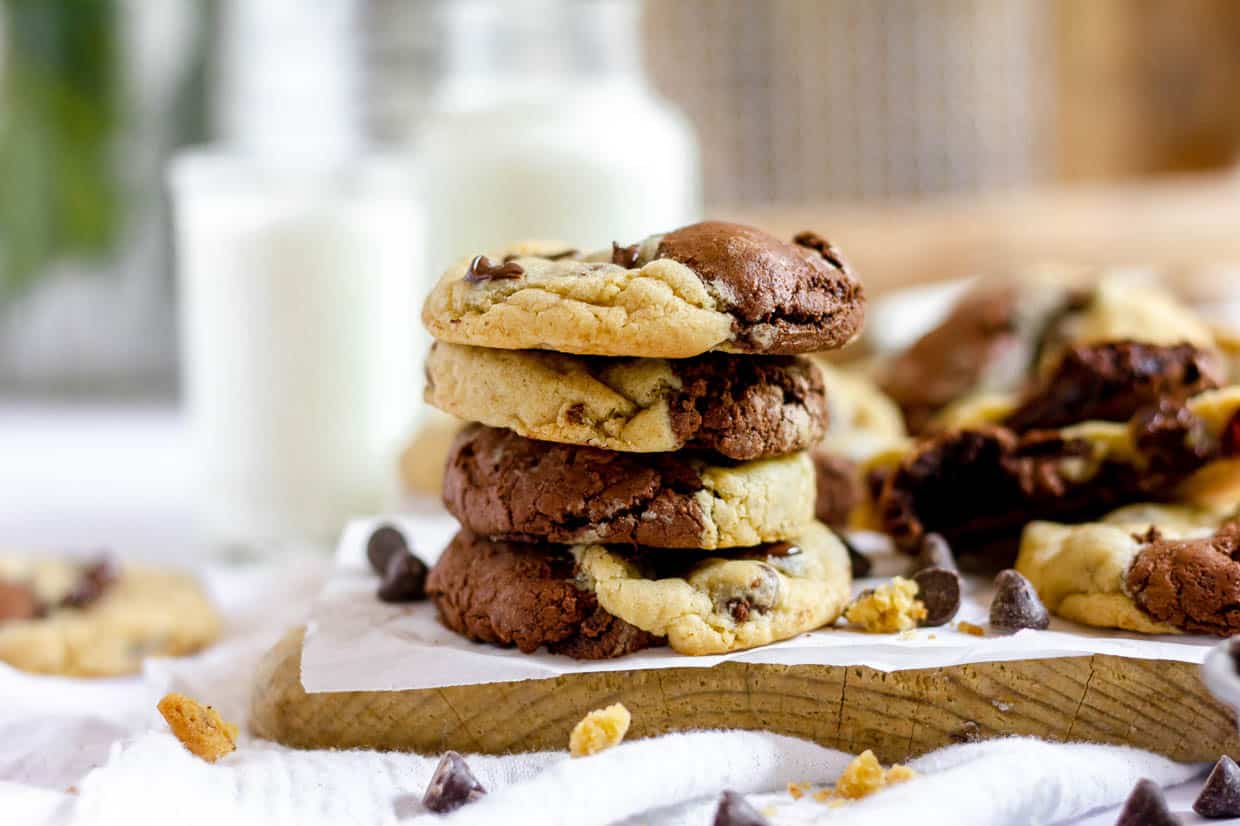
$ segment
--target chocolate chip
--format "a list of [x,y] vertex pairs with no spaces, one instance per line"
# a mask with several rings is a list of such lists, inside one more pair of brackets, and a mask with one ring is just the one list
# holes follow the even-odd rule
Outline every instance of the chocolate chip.
[[390,560],[394,554],[405,551],[409,548],[405,536],[396,527],[389,525],[383,525],[373,531],[367,542],[367,558],[372,568],[377,574],[384,575],[386,571]]
[[1240,411],[1237,411],[1229,420],[1224,429],[1221,441],[1221,450],[1224,456],[1232,456],[1240,454]]
[[1193,805],[1193,810],[1202,817],[1211,818],[1225,818],[1240,817],[1240,768],[1231,757],[1224,755],[1218,761],[1210,773],[1199,795]]
[[1007,569],[999,573],[995,580],[996,591],[990,607],[990,624],[992,628],[1002,631],[1014,631],[1027,628],[1043,630],[1049,627],[1049,614],[1029,580],[1013,569]]
[[631,269],[638,265],[640,258],[640,245],[638,244],[622,247],[613,241],[612,246],[612,263]]
[[467,282],[476,283],[493,279],[503,279],[518,278],[524,274],[524,268],[512,261],[497,264],[484,255],[478,255],[472,259],[464,277]]
[[750,805],[742,795],[729,790],[722,793],[713,821],[713,826],[769,826],[769,822]]
[[740,623],[748,620],[750,613],[750,604],[747,600],[739,598],[734,598],[727,603],[727,608],[734,621]]
[[1170,812],[1160,787],[1148,779],[1142,779],[1135,786],[1125,802],[1115,826],[1180,826],[1181,821]]
[[104,557],[86,565],[80,569],[77,579],[68,594],[63,597],[62,606],[74,608],[84,608],[100,599],[119,577],[118,567],[110,558]]
[[24,620],[36,618],[42,614],[42,606],[37,596],[32,588],[22,583],[0,580],[0,622],[11,620]]
[[761,548],[765,556],[781,558],[798,555],[802,552],[800,547],[792,543],[786,542],[776,542],[767,544]]
[[839,270],[847,274],[851,274],[851,269],[836,247],[823,237],[813,231],[804,231],[794,236],[793,240],[797,245],[809,248],[818,252],[822,257]]
[[447,751],[439,762],[423,796],[422,805],[429,810],[441,814],[453,811],[485,795],[485,789],[474,776],[459,753],[452,751]]
[[931,567],[919,571],[912,576],[918,587],[917,599],[922,602],[926,610],[926,617],[921,620],[919,624],[925,627],[936,627],[946,624],[956,616],[961,604],[961,580],[957,572],[943,568]]
[[959,570],[955,557],[947,540],[939,533],[931,532],[924,535],[917,555],[914,559],[910,569],[910,574],[914,574],[918,571],[928,568],[940,568],[953,571]]
[[870,560],[856,548],[850,540],[842,533],[837,535],[847,552],[851,567],[853,578],[860,578],[868,576],[872,569],[872,564]]
[[377,592],[379,599],[385,602],[408,602],[420,600],[426,597],[425,585],[428,574],[428,567],[420,558],[406,551],[402,551],[391,556]]

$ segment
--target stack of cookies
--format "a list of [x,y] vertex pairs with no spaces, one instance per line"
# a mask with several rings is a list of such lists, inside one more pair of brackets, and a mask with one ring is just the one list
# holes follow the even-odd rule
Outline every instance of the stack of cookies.
[[865,306],[861,286],[832,245],[808,232],[789,244],[749,227],[708,221],[599,253],[583,254],[562,244],[529,243],[459,264],[444,275],[427,300],[422,318],[436,340],[427,362],[427,402],[470,423],[453,442],[445,469],[444,503],[463,525],[430,574],[426,589],[446,627],[475,640],[590,659],[614,657],[664,643],[685,654],[721,653],[770,643],[835,621],[848,599],[850,568],[846,549],[828,528],[814,521],[815,477],[808,451],[828,427],[823,375],[802,353],[840,348],[860,331]]

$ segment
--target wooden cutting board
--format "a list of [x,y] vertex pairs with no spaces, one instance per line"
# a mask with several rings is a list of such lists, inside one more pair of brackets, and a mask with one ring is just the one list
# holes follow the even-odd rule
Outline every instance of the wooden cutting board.
[[1214,761],[1223,753],[1240,758],[1240,740],[1232,713],[1205,691],[1194,665],[1100,655],[990,663],[886,673],[863,667],[799,666],[729,663],[715,667],[587,673],[542,680],[392,692],[305,693],[300,683],[301,628],[291,632],[266,655],[255,676],[250,725],[256,735],[298,748],[365,748],[434,754],[448,750],[493,754],[566,748],[571,728],[587,711],[620,701],[633,713],[630,737],[645,737],[679,730],[709,728],[759,729],[800,737],[849,752],[872,748],[883,762],[899,761],[957,741],[1029,734],[1054,741],[1083,741],[1133,745],[1182,761]]

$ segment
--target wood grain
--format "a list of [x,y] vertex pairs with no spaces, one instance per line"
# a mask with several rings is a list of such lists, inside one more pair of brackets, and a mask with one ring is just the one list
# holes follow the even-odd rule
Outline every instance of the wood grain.
[[799,666],[729,663],[715,667],[576,674],[545,680],[395,692],[305,693],[300,684],[301,629],[296,629],[269,652],[258,669],[252,698],[251,727],[256,735],[298,748],[363,748],[438,753],[447,749],[492,754],[566,748],[570,729],[587,711],[620,701],[633,712],[632,738],[694,728],[734,728],[775,731],[851,752],[871,747],[884,762],[898,761],[965,739],[1028,734],[1056,741],[1087,741],[1138,746],[1183,761],[1215,761],[1221,753],[1240,756],[1240,740],[1232,714],[1206,693],[1195,666],[1173,662],[1097,656],[989,663],[887,673],[863,667]]

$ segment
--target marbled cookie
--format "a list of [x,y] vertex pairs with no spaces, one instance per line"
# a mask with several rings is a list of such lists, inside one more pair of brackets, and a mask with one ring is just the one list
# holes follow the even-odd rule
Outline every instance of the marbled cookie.
[[1137,505],[1118,510],[1098,522],[1072,525],[1035,521],[1024,530],[1016,568],[1030,580],[1049,609],[1059,616],[1088,625],[1154,634],[1188,632],[1227,636],[1240,631],[1240,561],[1234,559],[1240,549],[1240,521],[1234,513],[1175,505]]
[[461,262],[446,272],[424,304],[423,321],[433,337],[439,340],[491,348],[552,350],[565,353],[683,359],[713,350],[765,354],[793,354],[839,348],[860,331],[864,312],[863,289],[832,245],[811,233],[800,234],[796,243],[784,242],[753,228],[721,222],[703,222],[585,257],[575,256],[562,245],[522,245],[495,255]]
[[0,556],[0,660],[24,671],[71,676],[108,676],[136,673],[145,656],[176,656],[192,653],[213,642],[218,631],[219,618],[196,581],[183,574],[127,563],[117,568],[110,563],[77,563],[65,559],[37,556]]
[[[966,294],[944,321],[883,367],[879,377],[882,388],[902,407],[911,431],[945,430],[960,423],[954,407],[962,403],[971,408],[987,407],[987,400],[997,393],[1016,404],[1028,384],[1045,381],[1070,347],[1124,341],[1146,345],[1145,354],[1186,344],[1199,358],[1218,359],[1213,333],[1199,317],[1161,290],[1120,277],[1107,277],[1088,289],[1077,286],[1064,273],[1036,273],[1026,277],[984,280]],[[1125,372],[1155,376],[1165,366],[1136,362],[1106,364],[1099,358],[1084,368],[1110,370],[1114,381],[1119,381]],[[1081,421],[1084,417],[1067,410],[1072,400],[1061,398],[1044,400],[1060,407],[1060,421]],[[1039,421],[1026,410],[1017,427],[1056,426],[1052,421]],[[1003,407],[1002,415],[1012,414],[1012,407]]]
[[442,496],[449,511],[467,528],[480,535],[500,539],[562,543],[616,543],[659,547],[710,549],[752,545],[792,538],[813,518],[814,467],[806,452],[736,464],[705,453],[626,453],[526,439],[507,430],[472,425],[457,436],[448,454]]
[[820,370],[809,360],[797,357],[764,357],[709,354],[685,360],[580,357],[542,351],[486,349],[438,342],[428,356],[425,398],[431,404],[459,418],[509,429],[528,438],[632,452],[663,452],[689,448],[711,450],[736,461],[783,454],[809,447],[821,437],[827,426],[827,403]]
[[526,654],[545,646],[549,651],[581,659],[607,659],[655,645],[663,645],[665,641],[618,618],[601,608],[592,591],[581,587],[576,579],[576,559],[568,546],[491,541],[464,529],[455,536],[430,572],[426,590],[444,626],[473,640],[504,646],[514,646]]
[[988,426],[951,431],[921,443],[886,466],[871,469],[883,477],[875,508],[882,526],[901,549],[915,554],[925,533],[933,531],[944,535],[956,550],[983,551],[993,545],[1012,548],[1026,522],[1039,519],[1074,521],[1093,519],[1124,503],[1174,496],[1178,487],[1216,462],[1240,455],[1240,386],[1200,393],[1184,402],[1166,400],[1142,408],[1125,423],[1094,421],[1020,434],[1004,427]]
[[846,549],[827,528],[812,522],[796,540],[716,553],[614,546],[500,542],[482,539],[466,529],[458,533],[430,574],[428,591],[446,627],[480,641],[516,646],[529,653],[544,645],[551,651],[581,658],[605,658],[664,643],[687,655],[718,653],[759,646],[834,622],[849,598],[850,570]]

